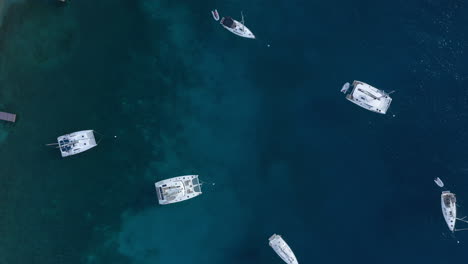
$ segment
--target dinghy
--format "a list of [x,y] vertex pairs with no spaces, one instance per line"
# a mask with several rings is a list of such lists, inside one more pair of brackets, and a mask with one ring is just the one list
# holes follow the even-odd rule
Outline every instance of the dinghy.
[[442,181],[439,177],[436,177],[434,180],[434,181],[438,186],[442,188],[443,186],[444,188],[444,183]]
[[342,93],[346,93],[348,90],[350,86],[350,83],[348,82],[346,82],[343,86],[341,90]]
[[219,21],[220,18],[219,15],[218,11],[216,9],[211,11],[213,17],[215,21]]
[[242,22],[237,21],[233,19],[230,17],[223,17],[220,22],[221,25],[229,31],[238,36],[251,39],[255,39],[255,37],[253,33],[244,25],[243,14],[242,16]]

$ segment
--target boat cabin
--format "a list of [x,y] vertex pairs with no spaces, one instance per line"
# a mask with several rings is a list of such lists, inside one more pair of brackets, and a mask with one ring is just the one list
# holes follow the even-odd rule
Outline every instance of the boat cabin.
[[77,154],[88,150],[98,145],[94,136],[93,130],[85,130],[83,131],[79,131],[69,134],[64,135],[57,138],[57,143],[61,153],[62,157],[65,157]]
[[444,195],[443,197],[444,205],[448,208],[449,208],[455,205],[455,197],[452,195]]
[[71,150],[74,143],[70,142],[71,141],[67,138],[63,138],[65,139],[59,140],[59,145],[62,152],[67,152]]

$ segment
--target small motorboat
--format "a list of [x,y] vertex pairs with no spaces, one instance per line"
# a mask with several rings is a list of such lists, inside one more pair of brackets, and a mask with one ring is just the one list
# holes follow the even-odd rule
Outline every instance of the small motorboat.
[[439,177],[436,177],[434,180],[434,181],[438,186],[442,188],[443,186],[444,188],[444,183],[442,181]]
[[218,11],[216,9],[211,11],[213,17],[215,21],[219,21],[220,18],[219,15]]
[[350,83],[348,82],[346,82],[343,86],[341,90],[342,93],[346,93],[348,90],[350,86]]
[[230,17],[223,17],[220,22],[221,25],[229,31],[238,36],[251,39],[255,39],[255,35],[245,26],[243,20],[244,22],[243,15],[242,17],[242,22],[237,21]]

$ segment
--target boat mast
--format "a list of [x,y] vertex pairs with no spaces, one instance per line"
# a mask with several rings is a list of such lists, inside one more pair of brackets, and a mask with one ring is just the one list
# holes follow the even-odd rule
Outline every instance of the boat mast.
[[243,25],[243,29],[242,29],[244,32],[245,26],[243,13],[241,10],[241,19],[242,17],[241,24]]
[[387,93],[384,91],[383,90],[384,93],[385,94],[377,98],[378,99],[380,100],[380,98],[387,96],[395,92],[395,90],[390,91],[389,93]]

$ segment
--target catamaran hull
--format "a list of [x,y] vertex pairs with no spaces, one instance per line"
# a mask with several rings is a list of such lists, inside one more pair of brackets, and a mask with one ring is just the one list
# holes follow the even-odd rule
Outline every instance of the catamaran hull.
[[369,108],[371,107],[367,104],[359,102],[354,100],[349,97],[346,97],[346,99],[347,99],[353,103],[363,108],[372,112],[382,114],[387,114],[384,112],[380,112]]

